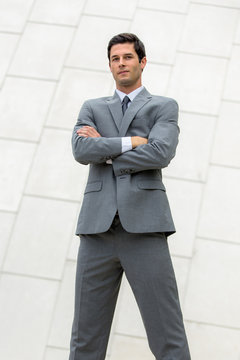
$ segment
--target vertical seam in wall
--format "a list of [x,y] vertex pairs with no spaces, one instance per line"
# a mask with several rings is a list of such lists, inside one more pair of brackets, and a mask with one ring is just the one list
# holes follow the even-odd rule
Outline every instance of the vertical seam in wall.
[[[176,47],[175,53],[175,57],[173,63],[169,65],[171,65],[171,70],[169,75],[168,80],[166,87],[165,94],[168,95],[169,95],[169,88],[172,80],[173,74],[175,67],[177,59],[179,48],[180,43],[182,39],[183,33],[186,26],[186,23],[189,12],[190,7],[190,3],[189,1],[188,6],[186,12],[181,15],[184,16],[185,19],[183,21],[181,32],[180,32]],[[180,105],[180,111],[181,109],[181,103]]]
[[[17,33],[13,33],[13,35],[18,35],[19,37],[15,46],[15,48],[10,59],[2,82],[1,85],[0,89],[2,89],[5,83],[7,76],[8,78],[8,73],[12,64],[14,58],[19,47],[19,45],[21,41],[23,35],[27,26],[28,20],[29,17],[37,0],[33,0],[32,4],[29,9],[28,13],[26,17],[24,25],[21,32]],[[9,34],[10,36],[10,33]]]

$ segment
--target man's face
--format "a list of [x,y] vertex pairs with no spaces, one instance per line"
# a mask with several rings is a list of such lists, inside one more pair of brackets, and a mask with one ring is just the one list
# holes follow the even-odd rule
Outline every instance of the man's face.
[[139,64],[139,59],[137,54],[134,48],[134,43],[124,43],[122,44],[117,44],[112,46],[110,53],[110,57],[109,66],[116,83],[117,88],[120,90],[124,90],[128,89],[132,91],[141,85],[141,79],[142,71],[146,64],[146,57],[143,58]]

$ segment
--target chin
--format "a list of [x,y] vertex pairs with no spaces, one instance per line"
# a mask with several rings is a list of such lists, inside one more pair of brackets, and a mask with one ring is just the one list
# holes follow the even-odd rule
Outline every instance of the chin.
[[119,85],[124,86],[128,86],[132,85],[132,82],[127,79],[119,81]]

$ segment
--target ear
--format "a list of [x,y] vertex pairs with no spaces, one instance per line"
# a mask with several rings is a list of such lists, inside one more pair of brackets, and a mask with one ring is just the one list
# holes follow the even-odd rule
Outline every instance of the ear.
[[112,71],[111,64],[109,60],[109,68],[112,73]]
[[146,57],[143,57],[140,63],[142,71],[143,71],[143,70],[146,65],[147,61]]

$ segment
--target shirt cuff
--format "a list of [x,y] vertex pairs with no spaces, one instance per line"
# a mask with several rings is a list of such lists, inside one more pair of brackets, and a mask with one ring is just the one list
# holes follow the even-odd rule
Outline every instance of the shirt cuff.
[[[123,153],[127,151],[132,150],[132,146],[131,137],[123,137],[121,138],[122,142],[122,153]],[[105,162],[108,164],[112,164],[112,159],[109,159]]]
[[121,138],[122,142],[122,153],[126,152],[127,151],[132,150],[132,146],[131,137],[123,137]]

